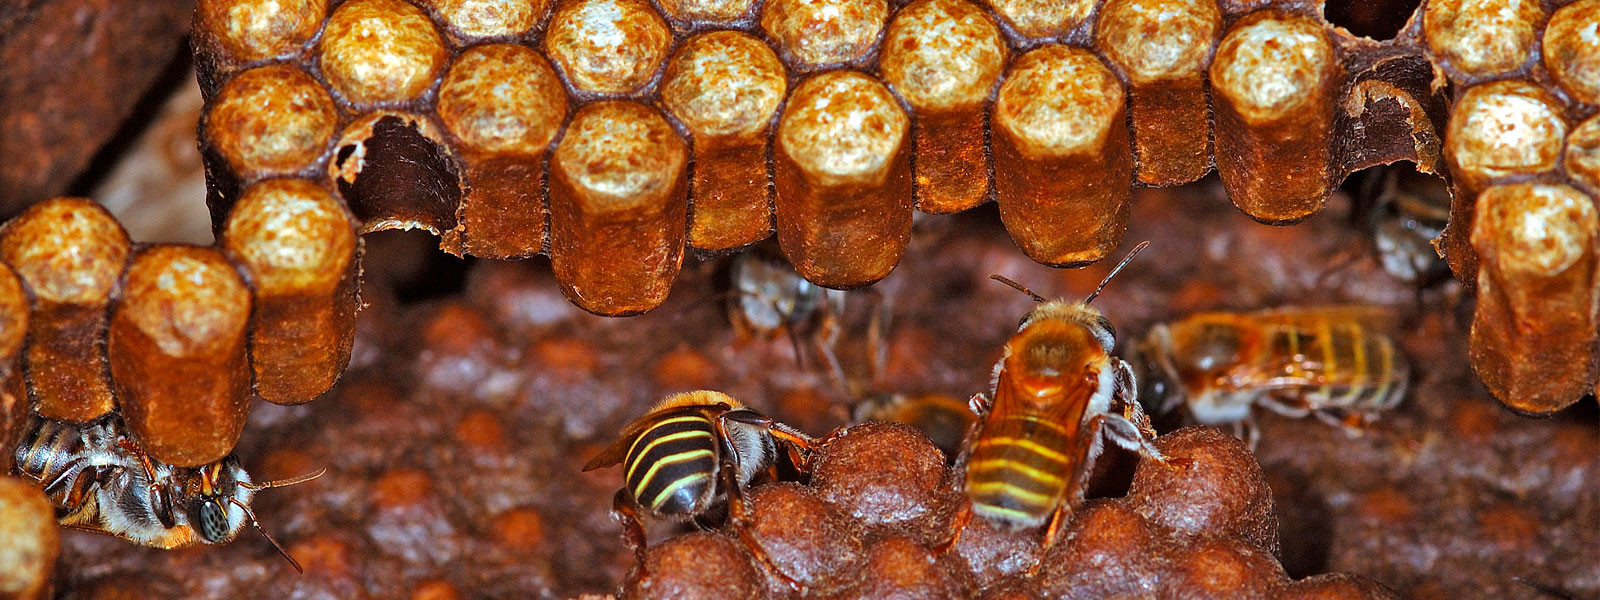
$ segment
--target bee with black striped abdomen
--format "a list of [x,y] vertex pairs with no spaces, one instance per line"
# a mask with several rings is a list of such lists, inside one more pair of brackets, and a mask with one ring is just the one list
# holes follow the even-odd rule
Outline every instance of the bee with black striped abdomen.
[[1231,424],[1246,430],[1240,434],[1253,445],[1256,437],[1251,412],[1257,406],[1292,417],[1313,416],[1356,432],[1367,422],[1396,405],[1406,395],[1409,373],[1408,362],[1388,335],[1390,314],[1378,308],[1358,306],[1326,306],[1269,310],[1251,313],[1212,312],[1192,315],[1178,322],[1154,326],[1140,346],[1139,355],[1157,377],[1153,388],[1163,414],[1182,406],[1199,423],[1209,425]]
[[254,483],[233,454],[213,463],[193,468],[176,467],[151,459],[139,449],[116,414],[79,426],[34,417],[14,453],[16,474],[37,483],[55,505],[60,526],[119,537],[146,546],[167,549],[187,547],[197,543],[218,544],[233,540],[248,520],[299,572],[300,566],[261,527],[248,505],[259,490],[298,484],[321,476],[321,472],[288,480]]
[[[717,391],[694,391],[671,396],[625,427],[617,440],[585,465],[584,472],[622,463],[625,485],[614,497],[614,515],[624,526],[625,541],[642,561],[646,540],[637,514],[640,510],[657,517],[680,521],[699,518],[721,498],[728,499],[730,521],[742,519],[742,487],[778,461],[780,449],[809,453],[815,441],[810,436],[743,406],[739,401]],[[796,465],[803,468],[807,460],[790,455]]]
[[996,369],[991,397],[974,396],[971,409],[978,414],[976,430],[957,467],[968,502],[955,520],[956,529],[949,543],[953,544],[972,514],[1013,530],[1046,525],[1040,555],[1054,544],[1066,514],[1082,503],[1085,479],[1102,447],[1102,437],[1152,460],[1167,462],[1149,440],[1155,436],[1135,397],[1134,374],[1126,363],[1112,354],[1115,333],[1108,319],[1090,304],[1105,284],[1145,246],[1142,242],[1107,276],[1094,293],[1081,302],[1061,300],[1048,301],[1009,280],[993,276],[1042,303],[1023,319],[1017,333],[1008,341]]

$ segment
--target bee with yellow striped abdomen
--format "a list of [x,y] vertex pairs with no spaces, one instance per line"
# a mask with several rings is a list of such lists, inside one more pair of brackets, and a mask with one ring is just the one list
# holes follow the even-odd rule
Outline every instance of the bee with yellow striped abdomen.
[[[810,436],[743,406],[740,402],[718,391],[694,391],[671,396],[625,427],[617,440],[585,465],[584,472],[622,463],[625,485],[614,497],[614,516],[624,525],[625,541],[641,560],[646,540],[637,515],[640,510],[657,517],[681,521],[701,516],[724,496],[728,499],[730,521],[743,518],[742,487],[776,463],[780,446],[789,451],[809,452],[815,442]],[[804,467],[804,460],[796,459],[796,465]]]
[[315,479],[321,472],[288,480],[254,483],[234,455],[194,468],[177,467],[151,459],[133,442],[120,418],[114,414],[86,424],[74,425],[34,417],[14,453],[16,474],[39,485],[56,507],[58,522],[64,527],[119,537],[142,545],[164,549],[188,547],[197,543],[218,544],[233,540],[248,521],[299,571],[300,567],[259,524],[249,506],[255,494],[264,489],[287,486]]
[[[1082,503],[1084,481],[1105,439],[1152,460],[1166,461],[1149,440],[1155,436],[1135,397],[1135,378],[1128,364],[1113,355],[1114,332],[1108,319],[1090,305],[1100,289],[1083,301],[1047,301],[1007,279],[995,277],[1042,302],[1023,319],[1017,333],[1011,337],[996,368],[992,397],[974,396],[971,407],[978,415],[976,432],[957,467],[964,475],[962,486],[969,504],[956,519],[956,537],[971,514],[1014,530],[1046,525],[1040,555],[1055,542],[1066,514]],[[1100,284],[1101,288],[1145,245],[1141,244]]]
[[1140,355],[1158,378],[1155,388],[1164,413],[1183,406],[1196,421],[1208,425],[1234,424],[1247,429],[1243,437],[1254,443],[1251,413],[1258,406],[1292,417],[1314,416],[1352,431],[1399,403],[1408,388],[1409,364],[1386,332],[1390,316],[1379,308],[1356,306],[1326,306],[1269,310],[1250,313],[1211,312],[1192,315],[1177,322],[1153,327],[1140,347]]

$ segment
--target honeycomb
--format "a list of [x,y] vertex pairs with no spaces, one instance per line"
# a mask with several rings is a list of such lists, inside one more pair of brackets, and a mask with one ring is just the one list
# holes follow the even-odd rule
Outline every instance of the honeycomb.
[[[1429,303],[1447,318],[1460,305],[1473,314],[1447,352],[1466,356],[1490,395],[1520,414],[1548,416],[1595,392],[1600,365],[1600,288],[1594,196],[1600,192],[1600,46],[1591,38],[1600,0],[1542,3],[1428,0],[1382,42],[1355,35],[1323,15],[1352,9],[1313,2],[1138,0],[1073,1],[754,2],[575,0],[490,6],[479,1],[205,1],[194,12],[195,58],[206,103],[199,130],[216,245],[136,244],[108,213],[84,199],[60,198],[36,204],[0,229],[0,437],[8,443],[28,407],[51,419],[84,422],[118,409],[151,456],[178,465],[203,465],[236,450],[250,420],[271,422],[282,409],[329,393],[358,350],[357,309],[388,292],[360,288],[365,234],[387,229],[427,229],[451,253],[494,258],[547,257],[561,295],[589,313],[627,316],[657,309],[702,260],[771,238],[803,277],[832,288],[906,289],[891,276],[917,247],[921,213],[996,212],[1011,242],[1038,264],[1079,267],[1114,253],[1130,229],[1168,233],[1173,219],[1211,219],[1139,188],[1193,182],[1214,169],[1233,206],[1256,221],[1289,225],[1341,206],[1340,180],[1372,165],[1404,160],[1447,179],[1452,196],[1450,224],[1436,244],[1474,304]],[[1495,552],[1571,542],[1562,522],[1593,517],[1589,504],[1532,514],[1475,499],[1479,530],[1511,536]],[[1321,287],[1283,265],[1309,271],[1352,243],[1291,248],[1270,240],[1279,267],[1212,265],[1217,273],[1251,272],[1290,291]],[[580,381],[605,369],[581,335],[519,347]],[[413,491],[440,476],[422,466],[375,489],[421,523],[447,509],[438,496]],[[382,541],[328,531],[301,549],[339,570]],[[404,580],[420,589],[485,588],[402,570],[393,579],[354,571],[347,590],[382,596]],[[1581,592],[1593,586],[1565,563],[1484,583],[1514,596],[1522,579]],[[1220,294],[1199,283],[1131,317],[1134,323],[1203,306]],[[793,391],[794,422],[835,426],[842,404]],[[692,349],[653,374],[722,388]],[[1232,293],[1240,310],[1297,296],[1241,277]],[[1393,565],[1381,578],[1417,595],[1468,588],[1447,576],[1418,582]],[[598,590],[615,572],[570,585],[553,566],[537,585],[566,594]],[[885,569],[918,552],[916,541],[885,541],[871,552]],[[994,265],[1004,243],[940,249],[944,254]],[[1208,235],[1233,251],[1252,238],[1303,239],[1304,231]],[[477,354],[456,364],[456,394],[476,395]],[[1366,489],[1382,510],[1440,500]],[[7,155],[56,161],[53,141],[10,136],[33,147]],[[889,342],[924,349],[941,339],[912,329]],[[37,37],[54,22],[0,21]],[[168,590],[183,579],[148,573],[149,590]],[[889,373],[919,371],[918,360],[902,352]],[[1412,291],[1358,289],[1392,304]],[[564,436],[591,441],[600,410],[589,422]],[[516,516],[504,528],[538,529],[541,517]],[[27,107],[0,122],[51,115],[50,109]],[[1496,480],[1498,493],[1524,498],[1530,489]],[[1593,450],[1564,432],[1556,447]],[[1197,274],[1163,266],[1166,282]],[[497,337],[491,324],[458,336]],[[1352,556],[1338,566],[1378,568]],[[1465,378],[1456,396],[1479,393]],[[180,572],[198,563],[167,559]],[[1376,461],[1407,453],[1399,444]]]
[[[569,298],[590,312],[626,316],[662,303],[681,267],[685,248],[707,253],[738,249],[772,235],[800,273],[820,285],[852,289],[881,279],[897,264],[908,241],[913,212],[954,213],[994,199],[1013,240],[1033,260],[1063,267],[1101,259],[1122,242],[1132,187],[1192,182],[1215,167],[1237,208],[1263,223],[1294,223],[1317,213],[1340,180],[1368,166],[1405,159],[1452,182],[1453,216],[1439,243],[1460,280],[1484,293],[1470,355],[1486,383],[1507,405],[1530,414],[1550,414],[1594,389],[1597,372],[1593,215],[1595,122],[1591,118],[1600,52],[1584,32],[1599,10],[1592,0],[1555,7],[1443,0],[1426,4],[1402,22],[1400,7],[1372,8],[1363,19],[1393,25],[1394,37],[1378,42],[1329,23],[1320,4],[1130,0],[1064,3],[929,1],[906,4],[819,2],[517,2],[495,10],[474,2],[278,2],[207,0],[195,11],[195,52],[207,105],[200,132],[215,227],[221,232],[250,189],[276,178],[304,179],[337,199],[360,232],[409,227],[433,231],[449,252],[499,258],[549,255]],[[284,401],[305,401],[318,385],[307,383],[270,391]],[[321,230],[322,244],[339,245],[346,233]],[[1478,220],[1476,205],[1506,204]]]

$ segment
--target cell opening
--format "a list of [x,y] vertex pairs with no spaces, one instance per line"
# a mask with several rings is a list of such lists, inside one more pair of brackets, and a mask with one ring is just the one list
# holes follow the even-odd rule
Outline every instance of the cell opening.
[[1379,41],[1393,39],[1405,26],[1420,4],[1420,0],[1330,0],[1325,6],[1324,16],[1330,23],[1344,28],[1355,35]]
[[399,229],[423,229],[443,237],[457,228],[457,209],[461,200],[461,180],[455,162],[424,124],[401,116],[385,115],[371,122],[368,127],[352,126],[335,154],[332,167],[339,190],[353,213],[362,223],[362,233]]

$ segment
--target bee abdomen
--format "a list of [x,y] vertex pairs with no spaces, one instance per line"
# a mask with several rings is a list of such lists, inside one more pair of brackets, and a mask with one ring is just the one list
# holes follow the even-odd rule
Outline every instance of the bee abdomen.
[[69,468],[73,459],[81,450],[81,437],[75,428],[47,420],[35,418],[32,426],[16,448],[14,454],[16,468],[19,472],[46,483],[59,477],[64,469]]
[[716,485],[716,473],[718,454],[718,440],[713,423],[708,418],[698,415],[679,415],[662,419],[640,434],[630,448],[624,463],[628,489],[640,506],[658,514],[690,514],[698,511]]
[[1305,390],[1306,398],[1313,407],[1332,408],[1366,412],[1386,410],[1398,403],[1406,391],[1409,369],[1403,355],[1388,336],[1372,331],[1360,324],[1323,318],[1315,320],[1310,328],[1311,335],[1301,335],[1292,327],[1284,332],[1285,342],[1292,350],[1289,355],[1304,354],[1315,359],[1320,368],[1323,385]]
[[1069,438],[1060,426],[1028,416],[1002,418],[991,426],[991,432],[979,436],[967,466],[966,490],[978,514],[1019,527],[1041,525],[1061,501],[1068,487],[1071,459],[1060,450],[1068,447]]

